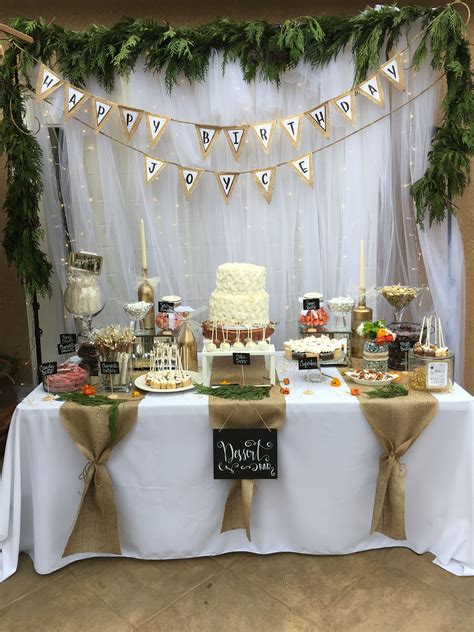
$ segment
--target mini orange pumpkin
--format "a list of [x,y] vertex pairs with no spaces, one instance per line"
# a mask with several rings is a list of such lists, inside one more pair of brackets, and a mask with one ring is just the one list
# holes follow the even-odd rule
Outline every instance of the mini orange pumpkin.
[[341,380],[339,378],[335,377],[331,379],[330,384],[331,386],[336,387],[340,387],[342,384]]
[[280,389],[280,393],[284,395],[289,395],[290,393],[290,389],[286,387],[281,387]]
[[83,386],[81,391],[82,393],[82,395],[89,396],[94,395],[96,392],[96,390],[92,385],[88,384],[90,385],[85,385]]
[[359,396],[361,393],[360,389],[355,387],[350,389],[350,394],[354,396]]
[[283,382],[285,385],[289,385],[290,383],[290,382],[289,378],[285,378],[284,377]]

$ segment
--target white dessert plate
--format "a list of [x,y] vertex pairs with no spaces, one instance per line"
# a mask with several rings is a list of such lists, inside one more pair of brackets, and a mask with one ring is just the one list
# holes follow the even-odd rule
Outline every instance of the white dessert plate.
[[[184,387],[172,389],[158,389],[152,388],[146,384],[146,374],[140,376],[135,379],[134,383],[136,387],[140,389],[151,393],[158,394],[169,394],[178,393],[190,390],[194,388],[193,384]],[[197,372],[189,372],[191,376],[192,382],[202,382],[202,374]]]
[[381,380],[371,379],[363,379],[356,377],[353,372],[346,372],[345,376],[349,377],[357,384],[365,386],[382,385],[380,386],[388,385],[399,377],[399,375],[394,373],[389,375],[387,378]]

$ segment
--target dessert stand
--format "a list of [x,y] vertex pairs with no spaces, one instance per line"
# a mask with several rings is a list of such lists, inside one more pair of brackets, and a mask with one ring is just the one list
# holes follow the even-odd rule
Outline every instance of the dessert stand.
[[276,354],[274,344],[269,344],[268,349],[264,350],[243,348],[245,349],[235,349],[232,345],[229,350],[221,351],[217,349],[214,351],[207,351],[205,347],[203,348],[201,356],[202,358],[202,366],[203,384],[206,386],[210,386],[210,382],[213,359],[217,357],[228,357],[232,358],[233,353],[245,353],[253,357],[257,356],[264,357],[265,368],[269,373],[269,382],[272,386],[276,384],[276,364],[275,360]]

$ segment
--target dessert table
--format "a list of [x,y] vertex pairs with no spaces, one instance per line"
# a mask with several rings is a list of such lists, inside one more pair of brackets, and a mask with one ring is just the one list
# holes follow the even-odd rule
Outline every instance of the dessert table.
[[[279,433],[279,480],[258,480],[252,508],[252,542],[247,540],[244,529],[220,533],[224,505],[230,481],[213,479],[212,437],[207,397],[192,392],[147,396],[139,405],[137,423],[112,453],[107,465],[114,489],[123,556],[145,559],[167,559],[217,555],[228,552],[243,551],[265,554],[285,551],[312,554],[344,554],[383,547],[406,546],[418,553],[433,552],[439,565],[458,576],[474,574],[474,538],[473,487],[474,437],[473,398],[457,384],[451,394],[438,395],[439,413],[402,459],[406,466],[406,520],[407,540],[399,542],[377,533],[369,535],[381,448],[363,414],[357,399],[348,393],[348,385],[331,387],[327,378],[322,384],[311,384],[314,395],[304,395],[306,374],[279,356],[276,365],[280,377],[289,377],[291,392],[286,401],[287,421]],[[21,550],[29,554],[38,573],[47,574],[78,559],[96,556],[94,552],[61,557],[80,502],[83,481],[79,478],[86,461],[60,423],[59,402],[43,401],[44,391],[39,387],[17,406],[10,430],[0,485],[0,581],[15,573]],[[337,375],[336,369],[325,369],[326,374]]]

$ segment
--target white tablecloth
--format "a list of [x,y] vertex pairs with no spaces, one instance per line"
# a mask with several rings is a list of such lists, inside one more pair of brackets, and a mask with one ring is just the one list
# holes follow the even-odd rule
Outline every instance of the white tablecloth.
[[[290,375],[292,393],[287,399],[287,420],[279,434],[279,480],[258,480],[251,518],[252,542],[248,542],[243,529],[219,534],[229,481],[214,480],[207,398],[194,392],[150,396],[140,403],[137,424],[112,454],[107,466],[114,486],[123,556],[147,559],[164,559],[216,555],[237,550],[266,554],[285,551],[313,554],[342,554],[388,546],[406,546],[419,553],[432,551],[438,564],[458,575],[474,574],[473,530],[474,448],[473,398],[457,385],[450,395],[441,395],[439,413],[402,459],[407,466],[406,489],[406,541],[397,542],[380,534],[369,535],[379,458],[381,449],[356,400],[346,392],[348,387],[333,388],[327,383],[312,386],[315,395],[304,395],[303,373],[288,373],[288,365],[279,367],[279,376]],[[16,409],[10,430],[0,487],[0,580],[16,572],[19,551],[28,552],[38,573],[47,573],[95,553],[61,557],[79,505],[83,482],[78,478],[86,461],[59,422],[59,402],[43,402],[44,392],[38,388]]]

